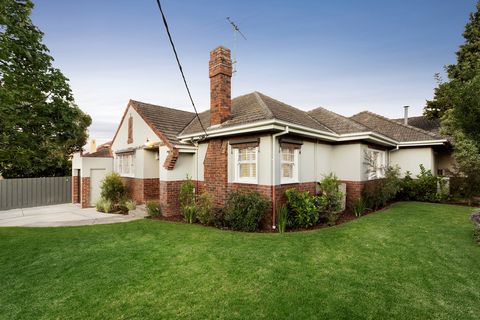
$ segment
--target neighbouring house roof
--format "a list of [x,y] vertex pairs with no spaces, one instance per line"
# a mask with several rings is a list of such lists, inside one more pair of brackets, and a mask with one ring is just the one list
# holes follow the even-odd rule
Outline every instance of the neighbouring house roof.
[[111,149],[109,147],[105,148],[98,149],[98,147],[96,152],[83,154],[82,157],[113,157]]
[[[408,120],[408,125],[424,130],[430,132],[437,134],[439,134],[440,128],[440,120],[438,119],[430,119],[424,116],[416,116],[414,117],[409,117]],[[404,118],[400,118],[396,119],[392,119],[395,121],[400,123],[404,123]]]
[[368,111],[363,111],[349,118],[369,128],[374,131],[400,142],[416,141],[442,140],[444,138],[434,133],[409,125],[404,124]]
[[371,131],[370,129],[361,124],[346,117],[321,107],[319,107],[313,110],[307,112],[313,118],[327,127],[333,131],[339,134],[345,134],[359,132],[364,132]]
[[[287,122],[331,133],[335,132],[316,120],[307,113],[301,110],[279,101],[258,92],[255,92],[237,97],[232,100],[232,105],[231,109],[232,115],[230,119],[221,124],[218,128],[224,128],[251,123],[264,120],[274,119]],[[181,133],[181,135],[193,134],[203,132],[199,120],[195,117]],[[200,120],[205,128],[210,127],[210,111],[208,110],[199,114]]]

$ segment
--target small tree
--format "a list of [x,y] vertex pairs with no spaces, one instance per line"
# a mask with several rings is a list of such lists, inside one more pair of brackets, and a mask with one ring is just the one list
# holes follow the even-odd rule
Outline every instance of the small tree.
[[329,226],[334,225],[338,218],[340,214],[342,208],[342,204],[343,194],[339,189],[340,182],[336,176],[332,172],[322,180],[320,184],[320,193],[318,197],[318,201],[319,205],[320,215],[325,217]]
[[113,172],[106,176],[102,183],[101,190],[101,195],[103,199],[111,201],[114,206],[118,206],[119,203],[125,198],[126,194],[126,190],[124,186],[121,178],[119,174],[115,172]]
[[179,195],[179,200],[180,208],[183,214],[186,207],[190,207],[195,205],[195,186],[190,176],[187,175],[187,177],[185,181],[181,184]]

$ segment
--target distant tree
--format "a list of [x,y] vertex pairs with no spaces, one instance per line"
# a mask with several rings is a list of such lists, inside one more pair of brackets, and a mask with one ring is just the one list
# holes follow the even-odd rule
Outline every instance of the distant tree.
[[453,106],[451,99],[451,91],[460,85],[471,80],[479,74],[480,66],[480,2],[476,5],[477,11],[470,14],[469,22],[466,24],[463,36],[466,42],[460,46],[459,50],[456,54],[457,58],[457,63],[445,67],[448,77],[448,82],[442,82],[438,73],[435,77],[438,83],[438,87],[436,88],[433,100],[427,102],[424,112],[425,115],[431,118],[440,118],[444,115],[445,111],[451,109]]
[[427,102],[424,113],[428,118],[441,118],[442,133],[451,137],[454,144],[454,150],[453,155],[459,171],[466,179],[464,186],[467,197],[472,197],[480,192],[480,70],[480,1],[476,5],[477,11],[470,14],[470,19],[466,26],[463,35],[465,43],[461,45],[457,54],[457,63],[446,67],[448,82],[443,82],[437,74],[436,78],[439,85],[435,90],[434,99]]
[[60,70],[52,66],[53,59],[49,54],[49,49],[42,43],[43,33],[32,22],[30,17],[34,4],[29,0],[0,0],[0,174],[4,177],[23,177],[46,176],[69,174],[69,157],[86,143],[88,136],[86,130],[91,123],[91,118],[76,105],[67,79]]

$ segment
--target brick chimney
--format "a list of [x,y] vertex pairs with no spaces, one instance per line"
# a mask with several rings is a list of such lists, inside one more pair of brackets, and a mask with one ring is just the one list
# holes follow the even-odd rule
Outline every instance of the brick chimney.
[[212,126],[220,124],[227,120],[231,117],[231,88],[232,66],[231,54],[230,50],[224,47],[220,46],[210,52],[209,70],[211,99],[210,112],[210,125]]

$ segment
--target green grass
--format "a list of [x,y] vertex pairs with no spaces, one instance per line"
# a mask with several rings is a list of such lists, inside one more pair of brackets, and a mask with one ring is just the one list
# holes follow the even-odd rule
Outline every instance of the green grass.
[[468,218],[472,208],[420,203],[400,203],[387,210],[336,227],[307,232],[280,234],[254,234],[230,232],[194,225],[147,220],[121,224],[66,228],[0,228],[0,319],[148,319],[171,318],[198,319],[211,318],[374,319],[478,319],[480,312],[480,247],[472,242],[472,226]]

